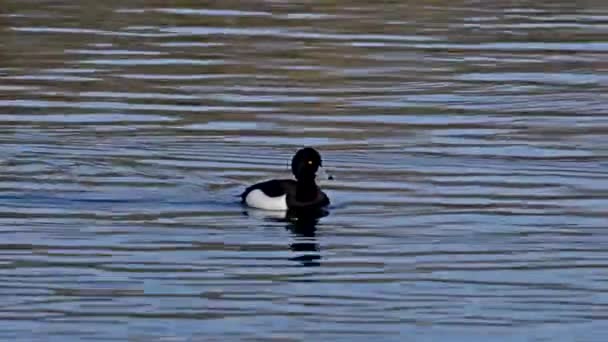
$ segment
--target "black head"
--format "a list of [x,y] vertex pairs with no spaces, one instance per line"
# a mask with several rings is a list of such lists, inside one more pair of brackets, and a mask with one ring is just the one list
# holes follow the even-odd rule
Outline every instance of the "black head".
[[292,160],[291,167],[292,172],[297,179],[308,178],[314,179],[316,175],[318,168],[322,166],[322,160],[320,155],[314,148],[307,147],[297,151]]

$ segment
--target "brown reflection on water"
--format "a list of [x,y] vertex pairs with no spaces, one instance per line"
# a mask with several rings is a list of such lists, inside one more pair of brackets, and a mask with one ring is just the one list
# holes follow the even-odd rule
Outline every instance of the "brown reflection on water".
[[[13,323],[0,329],[0,339],[125,340],[200,339],[290,339],[361,340],[370,337],[396,341],[409,334],[417,339],[487,340],[487,335],[529,339],[601,341],[605,317],[606,208],[608,201],[608,55],[608,7],[604,1],[384,1],[221,1],[4,1],[0,13],[0,238],[0,317]],[[247,184],[267,178],[288,177],[288,162],[295,150],[304,145],[316,145],[335,180],[320,182],[333,200],[329,215],[313,222],[255,215],[239,205],[236,196]]]

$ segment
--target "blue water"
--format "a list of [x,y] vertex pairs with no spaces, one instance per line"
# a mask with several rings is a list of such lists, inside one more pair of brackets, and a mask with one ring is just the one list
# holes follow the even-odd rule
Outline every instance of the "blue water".
[[[449,2],[310,2],[194,3],[59,1],[11,1],[3,5],[0,27],[0,340],[25,341],[297,341],[320,340],[343,341],[604,341],[607,335],[608,183],[608,7],[600,1]],[[305,144],[317,147],[334,179],[320,181],[333,202],[328,215],[317,220],[288,221],[282,215],[249,210],[238,203],[238,195],[248,184],[273,177],[288,177],[292,153]]]

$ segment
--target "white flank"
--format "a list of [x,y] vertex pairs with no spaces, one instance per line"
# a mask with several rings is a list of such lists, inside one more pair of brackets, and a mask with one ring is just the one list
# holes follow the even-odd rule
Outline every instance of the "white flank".
[[268,196],[258,189],[252,191],[246,196],[245,201],[247,205],[256,208],[267,210],[287,210],[286,195],[276,197],[272,197]]

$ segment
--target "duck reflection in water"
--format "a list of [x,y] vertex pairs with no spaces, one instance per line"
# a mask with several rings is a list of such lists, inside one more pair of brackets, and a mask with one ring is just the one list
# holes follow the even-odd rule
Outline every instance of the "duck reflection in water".
[[320,266],[320,250],[318,242],[316,238],[316,229],[320,219],[330,214],[328,210],[321,208],[298,210],[290,210],[283,212],[277,211],[249,210],[243,213],[246,215],[261,218],[269,221],[285,223],[285,229],[289,231],[293,234],[293,242],[289,244],[291,251],[298,256],[290,257],[289,260],[300,262],[302,266]]
[[319,245],[316,239],[316,226],[321,218],[329,215],[328,211],[319,207],[318,209],[311,209],[304,212],[300,211],[288,211],[286,217],[287,224],[286,228],[294,234],[294,242],[290,244],[291,250],[296,253],[308,252],[289,259],[301,262],[303,266],[319,266],[321,257]]

